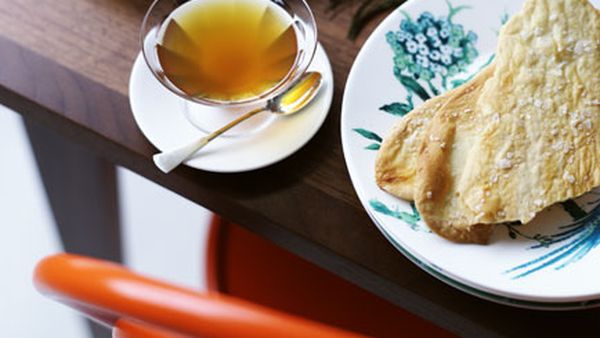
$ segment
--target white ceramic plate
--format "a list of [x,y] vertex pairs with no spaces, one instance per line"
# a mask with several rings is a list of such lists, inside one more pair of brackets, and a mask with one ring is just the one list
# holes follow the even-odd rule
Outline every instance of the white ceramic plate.
[[[273,117],[266,127],[248,135],[235,137],[221,137],[213,141],[184,163],[190,167],[213,172],[242,172],[261,168],[282,160],[295,152],[310,140],[322,125],[329,111],[333,95],[333,77],[330,63],[324,49],[319,45],[309,70],[319,71],[323,77],[323,86],[315,99],[301,112],[290,116]],[[147,139],[157,148],[162,151],[169,150],[188,143],[205,135],[189,121],[184,112],[183,99],[164,88],[152,74],[140,54],[135,61],[130,78],[129,96],[131,106],[136,123]]]
[[[488,2],[469,0],[412,0],[393,12],[373,33],[360,52],[350,73],[343,100],[341,129],[344,153],[353,184],[363,205],[378,227],[396,248],[428,272],[459,289],[489,300],[518,306],[545,309],[571,309],[600,305],[600,224],[600,189],[565,205],[559,204],[544,212],[527,226],[499,226],[489,245],[461,245],[450,242],[432,234],[409,203],[394,197],[380,190],[374,180],[375,151],[390,128],[407,110],[420,104],[425,98],[450,89],[467,79],[491,61],[497,42],[497,32],[509,16],[520,9],[523,0],[507,0]],[[419,52],[419,41],[424,41],[429,53],[440,53],[430,57],[446,61],[445,68],[424,64],[412,63],[409,55]],[[449,39],[456,39],[463,46],[460,50],[434,47],[432,43],[437,37],[443,45],[449,44]],[[422,77],[432,75],[431,85]],[[403,76],[403,85],[395,74]],[[600,1],[591,1],[598,8]],[[586,215],[583,219],[578,219],[579,214]],[[418,32],[425,32],[424,36],[418,36]]]

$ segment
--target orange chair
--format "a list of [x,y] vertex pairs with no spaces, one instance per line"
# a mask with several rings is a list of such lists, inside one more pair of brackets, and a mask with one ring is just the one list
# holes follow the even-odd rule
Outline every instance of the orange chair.
[[41,292],[80,311],[90,318],[113,328],[114,336],[122,338],[232,337],[356,337],[365,335],[380,337],[454,337],[450,333],[379,298],[239,227],[214,216],[209,234],[207,272],[209,291],[203,293],[138,275],[115,264],[68,254],[60,254],[43,259],[36,268],[34,278],[36,286]]

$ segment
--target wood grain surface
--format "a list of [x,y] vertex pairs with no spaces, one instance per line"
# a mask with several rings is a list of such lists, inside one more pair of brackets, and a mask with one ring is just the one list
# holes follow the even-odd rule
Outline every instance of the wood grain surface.
[[371,222],[355,195],[344,162],[339,131],[341,99],[345,82],[353,60],[366,36],[376,23],[371,24],[355,43],[345,38],[355,4],[344,5],[341,11],[334,13],[327,11],[327,1],[308,1],[316,15],[321,41],[331,58],[335,79],[335,92],[333,105],[325,124],[313,140],[298,152],[281,163],[254,172],[232,175],[214,174],[181,167],[167,176],[154,167],[150,159],[155,149],[147,142],[134,123],[127,96],[128,78],[132,64],[139,50],[138,29],[145,9],[151,1],[132,0],[0,0],[0,102],[43,125],[57,131],[71,141],[84,146],[91,152],[132,170],[191,200],[196,202],[422,317],[463,336],[477,337],[526,336],[553,334],[583,335],[592,331],[600,315],[600,310],[568,312],[546,312],[517,309],[481,300],[450,287],[424,272],[405,258],[388,243]]

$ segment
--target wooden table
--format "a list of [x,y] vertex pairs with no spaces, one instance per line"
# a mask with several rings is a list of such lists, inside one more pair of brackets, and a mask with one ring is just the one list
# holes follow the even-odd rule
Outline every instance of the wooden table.
[[299,255],[408,310],[458,334],[471,337],[569,335],[597,332],[595,325],[600,319],[600,310],[569,312],[545,312],[517,309],[481,300],[450,287],[424,272],[396,251],[377,230],[359,203],[345,167],[340,138],[340,108],[344,85],[353,60],[375,22],[354,43],[345,38],[354,6],[348,6],[335,15],[327,10],[327,1],[309,1],[316,15],[321,41],[332,59],[335,81],[335,94],[332,108],[324,125],[313,140],[294,155],[279,164],[254,172],[230,175],[214,174],[182,167],[165,176],[155,168],[150,158],[155,151],[136,127],[130,110],[127,93],[130,68],[139,50],[138,29],[148,0],[1,0],[0,5],[0,102],[18,111],[25,117],[30,137],[67,250],[118,260],[120,256],[118,236],[114,164],[123,166],[265,237]]

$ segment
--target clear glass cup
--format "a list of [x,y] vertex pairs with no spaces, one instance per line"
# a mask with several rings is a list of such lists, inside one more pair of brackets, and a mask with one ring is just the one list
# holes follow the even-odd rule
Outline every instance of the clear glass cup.
[[[307,70],[311,63],[317,46],[317,31],[314,17],[307,3],[303,0],[268,0],[270,5],[274,5],[285,11],[289,16],[296,35],[297,49],[295,61],[287,74],[276,84],[257,95],[251,97],[227,101],[198,96],[189,95],[172,83],[166,75],[159,60],[157,49],[161,41],[163,29],[173,11],[188,2],[193,1],[208,1],[206,0],[155,0],[148,9],[142,23],[140,36],[143,56],[151,72],[166,89],[182,98],[180,110],[185,114],[189,121],[202,131],[208,133],[214,130],[245,112],[265,104],[267,100],[276,96],[286,90],[291,85]],[[274,118],[271,114],[262,114],[229,131],[225,136],[237,136],[255,132],[264,127]]]

